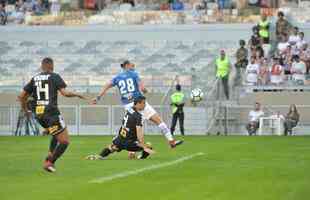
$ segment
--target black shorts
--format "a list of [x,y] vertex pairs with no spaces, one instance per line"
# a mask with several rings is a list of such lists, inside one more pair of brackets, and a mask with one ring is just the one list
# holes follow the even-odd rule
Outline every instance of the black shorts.
[[53,136],[58,134],[65,130],[66,126],[66,125],[62,116],[57,114],[49,115],[50,114],[45,114],[41,116],[37,116],[36,118],[42,127],[48,130],[48,134]]
[[136,152],[139,151],[143,151],[143,147],[142,149],[139,145],[138,147],[138,141],[136,140],[125,139],[121,138],[118,136],[114,138],[112,142],[119,150],[120,151],[124,150]]
[[263,43],[264,44],[269,44],[270,42],[270,41],[269,37],[266,38],[262,37]]

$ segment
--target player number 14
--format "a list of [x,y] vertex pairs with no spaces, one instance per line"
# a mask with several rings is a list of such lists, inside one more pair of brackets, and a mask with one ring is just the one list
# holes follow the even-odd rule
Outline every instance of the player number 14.
[[[47,83],[43,84],[42,81],[37,81],[35,82],[37,95],[38,100],[48,100],[49,98],[49,88]],[[44,94],[45,99],[42,99],[41,96],[41,92],[45,93]]]

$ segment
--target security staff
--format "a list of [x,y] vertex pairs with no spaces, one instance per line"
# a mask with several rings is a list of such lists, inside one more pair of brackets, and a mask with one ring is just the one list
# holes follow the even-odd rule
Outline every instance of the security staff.
[[[230,62],[227,56],[226,55],[224,50],[221,50],[220,53],[220,58],[219,56],[216,60],[216,77],[220,79],[222,83],[225,95],[227,100],[229,100],[229,86],[228,84],[229,80],[230,66]],[[218,99],[219,97],[220,93],[219,95],[218,93]]]
[[261,20],[258,24],[259,31],[259,35],[262,40],[264,44],[269,44],[269,30],[270,24],[268,20],[266,15],[264,13],[261,17]]
[[183,110],[184,104],[184,94],[181,90],[181,85],[177,84],[176,87],[176,92],[173,93],[170,98],[171,99],[172,113],[173,114],[171,126],[171,134],[173,134],[174,133],[176,124],[178,119],[179,119],[179,123],[180,129],[181,134],[184,135],[184,114]]

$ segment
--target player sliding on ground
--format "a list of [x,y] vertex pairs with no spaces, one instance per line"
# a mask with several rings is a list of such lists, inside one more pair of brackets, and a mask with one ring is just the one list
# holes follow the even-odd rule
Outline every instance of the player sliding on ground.
[[25,113],[31,113],[27,108],[26,103],[29,96],[33,97],[35,105],[34,106],[35,110],[34,110],[36,118],[42,127],[46,129],[48,134],[52,136],[51,142],[50,143],[48,155],[44,163],[44,169],[49,172],[55,172],[56,170],[54,164],[59,157],[65,152],[69,144],[69,135],[64,121],[59,111],[57,102],[58,90],[64,97],[78,97],[82,99],[87,99],[81,95],[71,92],[66,90],[66,84],[61,77],[61,76],[53,72],[54,67],[52,58],[44,58],[41,64],[41,68],[42,72],[34,76],[30,81],[23,89],[23,90],[19,96],[19,99],[21,103],[21,106]]
[[[102,90],[97,97],[92,100],[92,104],[96,104],[106,93],[111,87],[117,86],[121,97],[121,101],[126,111],[133,107],[133,100],[139,96],[143,96],[142,93],[148,93],[143,83],[140,79],[139,76],[135,70],[135,65],[127,60],[120,67],[124,70],[117,75],[108,83],[104,86]],[[180,140],[175,140],[172,135],[169,128],[167,126],[162,120],[158,113],[153,109],[153,107],[146,102],[145,108],[143,110],[139,111],[142,115],[143,119],[149,120],[155,123],[160,129],[162,133],[168,141],[171,148],[175,148],[178,145],[182,144],[184,142]]]
[[142,124],[142,115],[139,113],[145,108],[146,104],[145,97],[140,95],[139,97],[135,98],[133,107],[127,110],[122,122],[122,125],[117,136],[113,139],[112,144],[102,150],[102,152],[98,155],[90,155],[85,158],[91,160],[96,160],[103,159],[113,152],[119,152],[125,150],[132,152],[142,152],[138,159],[146,159],[149,155],[154,153],[150,145],[145,144],[144,140],[144,136]]

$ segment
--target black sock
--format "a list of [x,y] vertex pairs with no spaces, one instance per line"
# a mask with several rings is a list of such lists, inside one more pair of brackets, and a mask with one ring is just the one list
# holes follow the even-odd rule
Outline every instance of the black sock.
[[46,161],[51,159],[52,154],[54,151],[58,143],[58,142],[55,136],[53,136],[50,142],[49,151],[49,153],[45,160],[46,160]]
[[50,152],[54,152],[54,151],[56,147],[58,142],[55,136],[53,136],[50,142],[49,150]]
[[105,150],[104,148],[100,154],[101,157],[106,157],[110,154],[112,153],[110,149],[109,148],[105,148]]
[[70,143],[62,143],[58,144],[58,145],[53,153],[52,158],[49,160],[53,163],[56,162],[56,161],[66,150],[69,144]]
[[140,159],[144,159],[147,158],[150,154],[145,151],[143,151],[141,155]]

